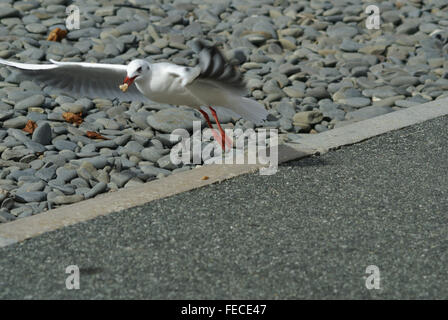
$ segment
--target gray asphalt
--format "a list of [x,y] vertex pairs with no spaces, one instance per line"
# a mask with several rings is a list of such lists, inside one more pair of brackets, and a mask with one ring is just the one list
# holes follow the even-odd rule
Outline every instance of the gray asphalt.
[[[443,117],[378,137],[322,155],[287,163],[274,176],[247,175],[69,227],[0,250],[0,298],[48,299],[52,298],[97,299],[107,298],[182,299],[392,299],[400,298],[448,299],[448,117]],[[65,268],[69,265],[78,265],[81,269],[79,290],[67,290]],[[380,272],[380,289],[367,289],[365,285],[368,265],[376,265]]]

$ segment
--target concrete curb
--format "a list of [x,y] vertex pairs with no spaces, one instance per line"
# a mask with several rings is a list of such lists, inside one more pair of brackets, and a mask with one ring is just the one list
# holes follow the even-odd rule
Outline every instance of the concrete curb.
[[[23,241],[32,237],[70,225],[129,208],[145,204],[152,201],[226,180],[240,175],[254,172],[263,166],[262,165],[210,165],[183,172],[158,180],[152,181],[140,186],[100,195],[94,198],[7,223],[0,224],[0,247]],[[362,121],[315,135],[308,135],[297,143],[288,143],[278,146],[279,164],[289,161],[306,157],[318,153],[323,153],[340,146],[352,144],[368,139],[381,134],[445,115],[448,115],[448,99],[442,99]],[[209,179],[203,180],[206,175]]]
[[322,152],[326,152],[344,145],[350,145],[373,137],[382,134],[442,116],[448,114],[448,98],[430,102],[405,109],[389,113],[369,119],[358,122],[342,127],[334,129],[315,135],[307,135],[297,144],[304,146],[311,147]]

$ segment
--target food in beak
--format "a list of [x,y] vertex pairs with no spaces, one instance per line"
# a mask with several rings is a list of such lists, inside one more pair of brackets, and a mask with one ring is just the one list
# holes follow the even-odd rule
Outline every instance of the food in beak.
[[119,87],[122,92],[126,92],[128,88],[128,84],[126,83],[123,84],[119,86]]
[[123,84],[119,86],[120,90],[123,90],[121,91],[126,92],[129,86],[132,84],[136,77],[129,78],[127,75],[124,80],[124,83]]

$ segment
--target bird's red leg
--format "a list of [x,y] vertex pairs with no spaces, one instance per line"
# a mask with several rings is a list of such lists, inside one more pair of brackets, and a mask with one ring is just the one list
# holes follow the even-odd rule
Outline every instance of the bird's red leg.
[[204,117],[209,127],[212,131],[212,133],[215,139],[221,146],[224,151],[225,151],[225,147],[223,143],[223,141],[221,137],[213,127],[209,118],[208,114],[204,111],[200,109],[199,110]]
[[217,124],[221,134],[222,139],[221,144],[221,145],[223,148],[225,151],[224,142],[230,149],[232,145],[232,140],[226,136],[224,131],[221,126],[219,121],[215,110],[210,106],[209,105],[209,109],[211,110],[212,115],[214,118]]

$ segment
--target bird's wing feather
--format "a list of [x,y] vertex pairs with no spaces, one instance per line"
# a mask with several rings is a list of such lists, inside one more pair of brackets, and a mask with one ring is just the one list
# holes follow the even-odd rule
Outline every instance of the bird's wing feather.
[[268,112],[264,107],[264,106],[257,102],[248,98],[243,97],[237,94],[232,89],[224,88],[214,81],[210,81],[199,78],[186,87],[196,99],[206,106],[214,106],[226,108],[229,112],[226,112],[232,116],[238,115],[247,120],[249,120],[256,124],[260,124],[266,119]]
[[224,56],[220,50],[215,46],[209,46],[204,42],[198,39],[194,45],[199,49],[199,63],[198,67],[200,70],[198,77],[201,81],[206,81],[214,85],[233,92],[234,94],[243,96],[246,95],[247,91],[245,82],[241,73],[236,66],[231,64]]
[[112,99],[117,98],[123,101],[138,101],[147,102],[148,100],[135,86],[131,86],[125,93],[119,89],[119,85],[123,83],[124,78],[126,75],[126,66],[124,65],[75,62],[58,62],[51,59],[52,64],[30,64],[14,62],[0,59],[0,64],[6,65],[17,69],[26,76],[39,81],[73,95],[82,97],[85,96],[92,98],[100,97]]
[[179,78],[180,84],[184,87],[190,84],[199,76],[200,72],[200,68],[196,67],[189,67],[181,66],[169,63],[160,63],[152,65],[155,67],[159,67],[159,69],[155,69],[155,77],[160,75],[165,72],[168,75],[175,78]]

